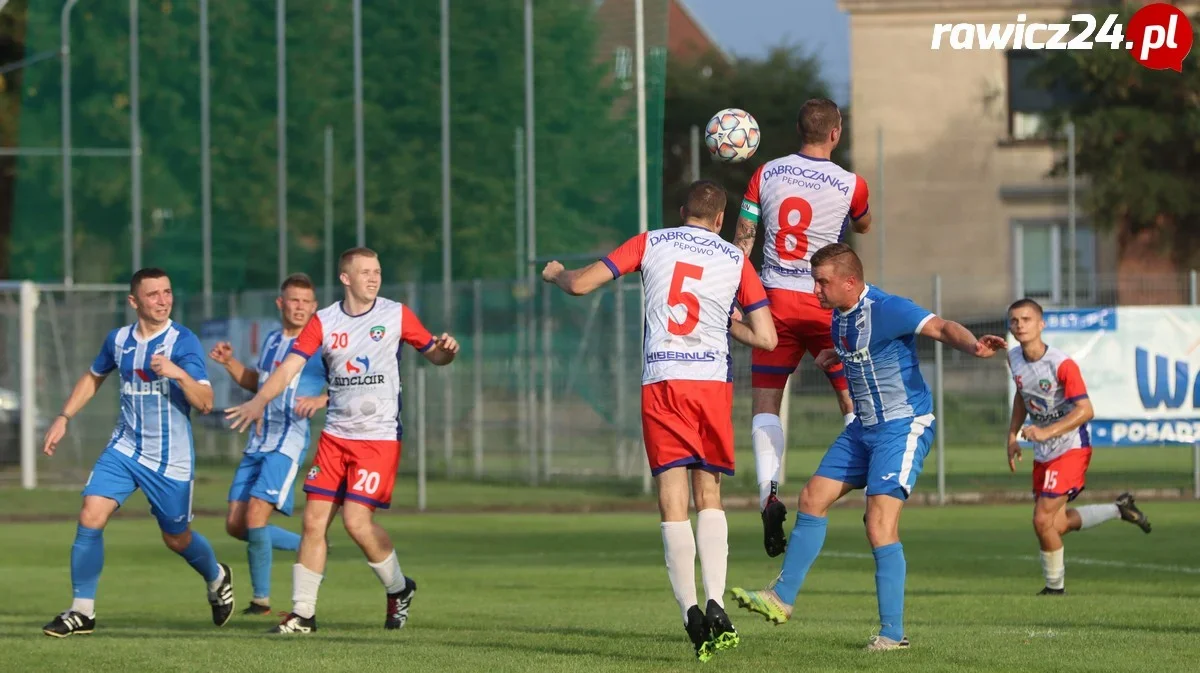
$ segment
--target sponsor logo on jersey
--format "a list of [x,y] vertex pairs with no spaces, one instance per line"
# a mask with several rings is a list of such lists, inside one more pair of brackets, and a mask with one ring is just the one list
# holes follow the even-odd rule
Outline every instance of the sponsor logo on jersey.
[[697,235],[690,231],[678,229],[671,229],[651,232],[648,243],[652,246],[662,243],[672,243],[674,247],[707,256],[711,256],[722,253],[734,261],[741,261],[741,251],[722,239],[703,235]]
[[161,395],[168,395],[170,390],[170,380],[165,378],[151,379],[149,373],[141,369],[133,369],[136,379],[122,382],[122,393],[126,395],[138,396]]
[[827,185],[845,195],[849,194],[850,186],[841,179],[827,174],[815,168],[785,164],[781,164],[766,170],[762,173],[761,180],[765,183],[778,176],[782,176],[785,182],[802,186],[818,191]]
[[677,351],[659,351],[646,354],[646,362],[650,363],[666,361],[699,362],[712,362],[717,361],[718,355],[717,351],[708,350],[710,351],[693,352]]
[[351,376],[333,376],[331,385],[341,387],[381,385],[386,382],[386,376],[382,374],[369,375],[370,361],[367,356],[359,356],[345,362],[345,369]]
[[377,342],[381,340],[384,336],[386,332],[385,327],[376,325],[369,330],[369,335],[372,340]]

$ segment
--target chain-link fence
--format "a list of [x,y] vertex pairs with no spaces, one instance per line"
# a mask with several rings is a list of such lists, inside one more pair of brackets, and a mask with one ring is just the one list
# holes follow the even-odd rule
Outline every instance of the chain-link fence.
[[[635,278],[623,278],[586,297],[570,297],[543,283],[479,280],[452,284],[450,311],[444,311],[442,285],[411,282],[385,286],[382,294],[407,303],[434,333],[451,332],[463,343],[460,357],[449,367],[435,368],[409,348],[403,351],[405,451],[401,472],[416,472],[418,444],[423,436],[427,474],[432,478],[537,484],[571,481],[635,491],[648,486],[640,429],[641,289]],[[1029,459],[1014,476],[1006,468],[1005,445],[1012,395],[1003,355],[984,361],[919,338],[922,373],[941,396],[937,443],[927,459],[918,494],[936,498],[940,485],[949,500],[1006,495],[1022,498],[1028,491]],[[131,320],[123,288],[71,289],[40,285],[37,293],[35,382],[39,441],[46,417],[58,411],[77,378],[88,368],[107,332]],[[788,444],[787,483],[794,487],[809,476],[842,424],[827,378],[806,359],[792,379],[787,400]],[[1194,464],[1191,447],[1166,445],[1129,448],[1096,448],[1089,476],[1090,492],[1130,489],[1171,494],[1192,493]],[[117,389],[109,384],[74,422],[58,457],[37,459],[40,482],[80,481],[108,440],[116,414]],[[1006,335],[1005,306],[976,305],[971,300],[975,278],[893,279],[885,290],[905,296],[981,334]],[[183,296],[176,301],[175,320],[192,327],[208,343],[228,336],[235,321],[278,321],[274,290],[218,295],[212,320],[204,321],[201,297]],[[738,475],[729,481],[731,492],[754,490],[754,459],[750,441],[749,350],[735,343],[733,361]],[[0,389],[19,391],[19,295],[16,288],[1,289]],[[246,437],[224,430],[220,413],[194,419],[198,461],[228,466],[237,460]],[[6,474],[15,475],[19,454],[12,438],[0,444]],[[1174,289],[1191,285],[1187,276],[1160,285],[1164,304],[1173,304]],[[214,385],[236,389],[220,366],[209,366]],[[422,406],[414,389],[418,369],[425,369]],[[265,334],[265,327],[238,348],[255,349]],[[1154,296],[1154,282],[1145,282],[1146,297]],[[5,437],[17,437],[14,423]]]

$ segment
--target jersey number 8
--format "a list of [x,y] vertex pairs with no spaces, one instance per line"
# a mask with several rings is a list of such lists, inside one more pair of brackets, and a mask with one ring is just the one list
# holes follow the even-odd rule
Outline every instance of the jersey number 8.
[[683,284],[686,279],[701,280],[704,271],[703,267],[683,262],[676,262],[668,295],[668,307],[672,308],[682,304],[686,310],[686,316],[682,322],[676,321],[673,315],[669,314],[668,321],[668,330],[672,335],[683,336],[690,334],[700,321],[700,307],[699,300],[695,294],[683,290]]
[[804,198],[792,196],[784,199],[780,206],[778,216],[778,232],[775,238],[775,245],[780,261],[792,261],[805,259],[808,253],[809,241],[806,233],[813,219],[812,206]]

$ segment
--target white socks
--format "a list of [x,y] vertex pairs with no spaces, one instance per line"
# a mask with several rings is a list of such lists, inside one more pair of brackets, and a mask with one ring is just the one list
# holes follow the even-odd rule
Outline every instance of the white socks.
[[728,525],[724,510],[710,508],[698,512],[696,535],[696,546],[700,560],[703,584],[706,598],[715,601],[724,609],[723,595],[726,581],[728,552]]
[[1102,504],[1088,505],[1077,507],[1076,510],[1081,520],[1081,529],[1086,529],[1120,517],[1120,512],[1116,504]]
[[218,565],[219,573],[217,578],[211,582],[206,582],[208,593],[215,593],[219,589],[222,582],[225,578],[225,572],[224,568]]
[[293,565],[293,613],[304,618],[310,618],[314,617],[319,587],[323,576],[308,569],[299,563]]
[[385,587],[388,594],[395,594],[403,591],[406,587],[406,580],[399,565],[394,548],[390,555],[379,563],[367,562]]
[[1063,589],[1064,585],[1065,577],[1064,552],[1063,547],[1051,552],[1041,551],[1041,559],[1046,585],[1049,589]]
[[754,451],[757,477],[760,493],[760,511],[764,508],[773,484],[778,485],[785,446],[780,416],[773,414],[755,414],[752,420],[752,443]]
[[70,610],[80,613],[90,618],[95,618],[94,603],[94,599],[74,598]]
[[697,594],[695,584],[695,572],[696,544],[690,520],[679,522],[662,522],[661,526],[667,570],[675,597],[680,607],[685,627],[688,608],[697,604]]

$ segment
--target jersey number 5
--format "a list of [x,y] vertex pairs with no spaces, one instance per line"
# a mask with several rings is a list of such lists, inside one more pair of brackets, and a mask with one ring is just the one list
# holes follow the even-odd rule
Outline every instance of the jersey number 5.
[[776,249],[781,261],[803,260],[807,256],[809,243],[806,231],[811,224],[813,217],[812,207],[804,198],[792,196],[784,199],[780,206],[778,216],[778,231],[775,242]]
[[668,306],[672,308],[682,304],[686,310],[686,316],[682,322],[677,322],[671,314],[668,318],[668,330],[672,335],[683,336],[689,334],[694,330],[700,319],[700,306],[699,301],[695,294],[682,290],[685,279],[701,280],[704,271],[703,267],[683,262],[676,262],[668,295]]

